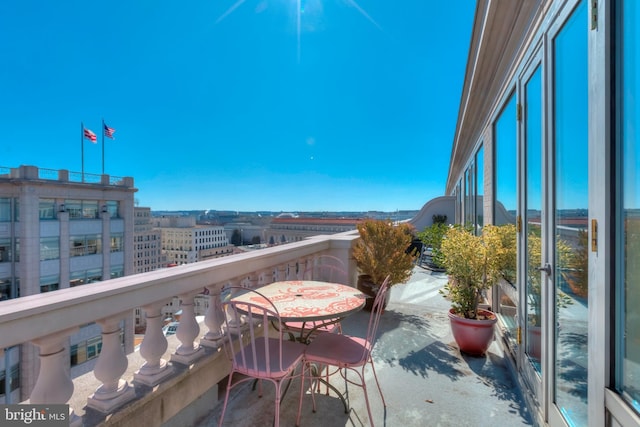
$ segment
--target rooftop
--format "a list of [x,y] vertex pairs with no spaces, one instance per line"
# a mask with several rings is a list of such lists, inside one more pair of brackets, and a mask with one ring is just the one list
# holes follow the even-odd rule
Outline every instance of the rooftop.
[[[409,282],[392,287],[390,302],[382,316],[374,356],[376,370],[387,404],[385,411],[372,376],[368,377],[368,389],[375,425],[398,426],[507,426],[512,427],[533,425],[532,419],[499,342],[494,341],[485,357],[473,357],[460,354],[451,334],[447,312],[449,304],[438,292],[446,282],[446,275],[417,267]],[[335,395],[316,394],[317,412],[312,414],[309,393],[304,396],[301,422],[301,426],[370,426],[361,388],[351,386],[347,395],[351,411],[346,415],[341,402]],[[224,425],[238,427],[247,426],[270,425],[274,414],[272,385],[264,383],[264,397],[259,399],[249,383],[232,390]],[[294,426],[297,413],[299,382],[295,380],[282,402],[281,426]],[[369,312],[361,311],[343,321],[343,333],[365,336]],[[220,403],[196,427],[217,427],[221,408]],[[331,383],[344,393],[346,387],[340,376],[334,376]],[[224,388],[220,387],[219,398],[224,399]]]

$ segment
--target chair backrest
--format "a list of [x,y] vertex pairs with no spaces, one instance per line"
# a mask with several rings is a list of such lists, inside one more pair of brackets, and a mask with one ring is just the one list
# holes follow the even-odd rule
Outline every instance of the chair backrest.
[[387,276],[378,290],[374,301],[369,321],[366,338],[368,347],[367,350],[371,351],[375,343],[377,336],[377,331],[380,318],[386,304],[385,303],[389,286],[390,276]]
[[343,261],[335,256],[327,255],[321,255],[313,260],[313,265],[308,268],[304,271],[303,278],[306,280],[316,280],[344,284],[348,284],[348,276],[346,268]]
[[[224,348],[232,363],[234,370],[255,377],[270,377],[273,371],[283,372],[282,343],[282,325],[279,313],[272,301],[256,290],[239,287],[230,287],[231,294],[230,299],[222,304],[225,315],[226,334],[224,340]],[[246,317],[246,322],[240,327],[232,322]],[[232,298],[240,295],[252,302],[236,301]],[[270,322],[274,327],[275,331],[270,328]]]

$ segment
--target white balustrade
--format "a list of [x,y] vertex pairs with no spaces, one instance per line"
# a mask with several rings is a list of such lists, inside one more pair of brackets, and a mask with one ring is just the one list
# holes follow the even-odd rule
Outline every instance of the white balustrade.
[[179,295],[181,302],[180,306],[182,313],[176,334],[177,338],[181,343],[171,357],[171,361],[180,363],[185,365],[189,365],[204,355],[204,349],[195,341],[201,331],[195,317],[194,300],[196,294],[192,293],[186,293]]
[[[70,377],[68,368],[69,364],[68,352],[64,351],[69,338],[73,333],[77,332],[79,328],[74,328],[32,341],[39,348],[40,370],[34,387],[30,396],[29,403],[34,404],[67,404],[74,391],[74,384]],[[72,407],[69,407],[69,418],[71,426],[77,426],[81,425],[81,418],[76,415]]]
[[[6,348],[30,342],[39,347],[39,372],[32,389],[29,383],[22,384],[21,390],[29,399],[30,403],[46,404],[69,403],[78,411],[83,407],[94,409],[104,417],[115,413],[125,404],[138,399],[153,399],[156,386],[173,377],[176,371],[171,362],[187,364],[206,354],[202,346],[216,347],[222,336],[225,313],[221,309],[220,293],[223,285],[252,287],[265,285],[278,280],[295,279],[304,272],[306,263],[330,249],[333,237],[323,236],[311,241],[277,246],[237,257],[225,257],[168,269],[107,280],[80,287],[63,289],[49,293],[23,297],[18,301],[0,301],[0,356]],[[79,327],[95,322],[102,327],[102,347],[92,373],[96,380],[82,379],[71,381],[68,350],[69,338]],[[139,351],[139,357],[145,361],[134,373],[134,366],[129,370],[129,363],[122,341],[121,323],[138,307],[142,307],[147,317],[147,329]],[[169,363],[161,357],[167,352],[168,344],[162,332],[161,307],[175,296],[176,289],[180,289],[182,315],[176,336],[179,344]],[[209,330],[198,339],[200,332],[194,313],[194,296],[204,288],[209,289],[209,305],[204,322]],[[155,388],[151,391],[137,396],[124,374],[134,377],[134,383]],[[82,420],[71,410],[71,425],[75,426],[88,421],[86,415]],[[238,332],[242,330],[244,319],[229,319]],[[124,336],[127,343],[134,338],[125,330]],[[349,241],[358,239],[355,235]]]
[[208,332],[200,339],[200,345],[211,348],[216,349],[220,347],[222,343],[223,333],[224,314],[221,309],[221,290],[219,286],[211,286],[207,288],[209,292],[209,305],[206,313],[204,323],[208,328]]
[[125,380],[121,378],[128,366],[128,361],[121,344],[120,331],[120,321],[126,317],[126,313],[97,321],[102,329],[102,348],[94,369],[94,375],[102,384],[87,401],[87,406],[104,413],[108,413],[135,398],[134,388]]
[[134,372],[134,380],[139,383],[152,387],[158,384],[165,378],[173,373],[173,367],[167,363],[167,361],[161,357],[168,348],[167,340],[162,330],[162,314],[161,309],[165,304],[162,302],[146,305],[141,308],[145,311],[146,323],[146,329],[144,337],[139,350],[140,354],[145,360],[145,362],[138,371]]

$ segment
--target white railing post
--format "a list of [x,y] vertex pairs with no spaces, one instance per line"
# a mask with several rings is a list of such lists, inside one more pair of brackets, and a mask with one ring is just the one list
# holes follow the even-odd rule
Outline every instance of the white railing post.
[[[34,404],[66,404],[72,396],[74,391],[74,384],[70,377],[69,362],[69,357],[65,349],[69,336],[78,331],[78,328],[74,328],[62,331],[44,338],[37,339],[32,341],[39,349],[40,368],[37,379],[29,399],[29,403]],[[69,407],[69,418],[71,426],[81,425],[82,420],[74,412],[73,408]]]
[[146,305],[142,307],[145,313],[146,321],[146,329],[144,337],[139,350],[140,355],[145,359],[145,363],[134,374],[134,381],[153,387],[158,384],[173,372],[173,367],[167,363],[167,361],[161,357],[167,349],[168,345],[167,340],[162,331],[162,314],[161,309],[165,304],[162,302]]
[[[235,312],[229,308],[224,314],[228,319],[228,325],[229,329],[226,333],[241,333],[242,328],[245,323],[244,319],[241,317],[237,317]],[[230,281],[230,285],[235,287],[242,286],[242,281],[239,279],[235,279]],[[232,289],[229,297],[232,298],[238,293],[238,289]]]
[[135,398],[134,388],[125,380],[121,378],[128,366],[128,360],[121,345],[120,332],[120,321],[129,313],[100,320],[96,322],[102,327],[102,348],[94,369],[94,375],[103,384],[87,399],[87,406],[103,413],[109,413],[121,405],[130,401]]
[[189,293],[179,295],[181,302],[180,306],[182,313],[176,334],[177,338],[181,343],[171,357],[171,361],[180,363],[185,365],[189,365],[204,354],[204,350],[195,339],[199,336],[200,328],[195,318],[194,299],[196,294]]
[[200,343],[202,346],[216,349],[220,347],[224,336],[222,331],[224,320],[221,308],[221,290],[220,286],[210,286],[206,288],[209,290],[209,305],[205,317],[204,323],[208,328],[208,332],[201,338]]
[[248,283],[250,289],[256,289],[260,286],[259,279],[259,275],[255,273],[251,273],[247,279],[247,283]]

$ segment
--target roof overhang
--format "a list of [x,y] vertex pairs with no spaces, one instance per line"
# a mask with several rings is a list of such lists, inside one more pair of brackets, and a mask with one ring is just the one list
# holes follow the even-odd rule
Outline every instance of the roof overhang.
[[542,5],[550,3],[550,0],[477,0],[475,15],[457,123],[451,155],[449,172],[446,185],[445,194],[450,196],[476,147],[480,142],[481,136],[505,92],[511,90],[510,83],[527,41],[537,26],[543,11]]

